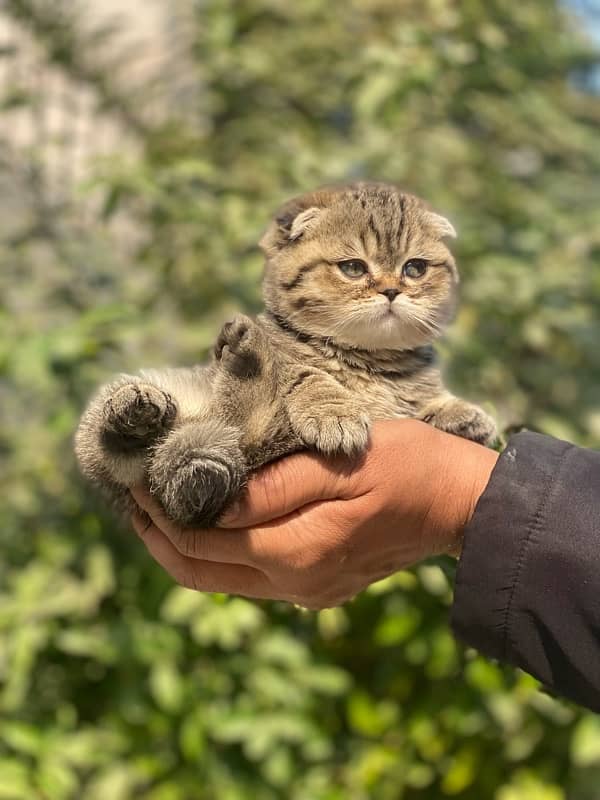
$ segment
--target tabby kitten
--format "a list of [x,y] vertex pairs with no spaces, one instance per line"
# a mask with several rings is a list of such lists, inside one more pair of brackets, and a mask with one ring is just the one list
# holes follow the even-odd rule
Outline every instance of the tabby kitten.
[[327,455],[343,453],[354,457],[366,448],[371,420],[413,417],[476,442],[489,443],[495,436],[494,423],[480,408],[455,397],[445,389],[431,347],[451,318],[456,304],[457,268],[444,240],[455,235],[452,225],[418,198],[383,183],[358,183],[347,186],[322,189],[289,201],[279,210],[260,243],[266,259],[264,282],[265,311],[254,320],[240,315],[223,327],[209,365],[123,375],[100,390],[83,415],[76,436],[76,451],[83,473],[126,508],[129,496],[128,487],[145,482],[171,518],[183,525],[210,526],[242,489],[250,471],[280,456],[308,447]]

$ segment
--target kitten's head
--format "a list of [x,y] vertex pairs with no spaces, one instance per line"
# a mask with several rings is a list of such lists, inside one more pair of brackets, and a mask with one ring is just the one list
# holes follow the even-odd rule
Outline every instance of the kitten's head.
[[410,349],[429,343],[442,332],[453,313],[458,279],[455,262],[444,242],[445,237],[456,236],[453,227],[447,220],[431,211],[423,201],[390,185],[377,183],[358,183],[347,186],[327,188],[292,199],[279,210],[260,243],[266,257],[264,292],[267,308],[301,332],[332,340],[341,345],[366,349]]

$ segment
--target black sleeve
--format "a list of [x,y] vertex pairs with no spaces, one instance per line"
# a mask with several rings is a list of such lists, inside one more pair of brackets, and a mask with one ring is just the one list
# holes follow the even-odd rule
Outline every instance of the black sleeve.
[[557,693],[600,712],[600,452],[591,451],[545,436],[527,432],[513,436],[499,459],[488,484],[465,531],[463,550],[458,566],[451,622],[457,636],[487,656],[521,667]]

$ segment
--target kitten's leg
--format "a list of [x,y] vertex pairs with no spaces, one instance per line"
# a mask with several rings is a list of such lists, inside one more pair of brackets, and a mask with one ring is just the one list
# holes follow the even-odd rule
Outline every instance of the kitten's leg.
[[213,526],[224,509],[237,495],[245,483],[247,472],[246,464],[239,445],[240,431],[214,418],[188,422],[175,429],[155,447],[148,470],[151,492],[157,496],[169,517],[183,526],[206,527]]
[[216,391],[220,398],[220,406],[224,419],[232,420],[242,433],[241,447],[249,468],[255,469],[274,459],[301,449],[305,446],[292,429],[284,402],[284,392],[282,388],[282,375],[287,373],[281,354],[274,349],[261,323],[239,314],[233,321],[224,325],[218,338],[215,350],[217,369],[215,377]]
[[174,422],[177,414],[177,408],[170,394],[134,376],[123,376],[116,381],[102,388],[84,412],[75,436],[75,452],[84,475],[112,495],[117,495],[116,486],[130,487],[144,480],[148,448],[167,432]]
[[304,371],[299,371],[290,383],[286,399],[286,404],[291,426],[304,444],[328,455],[339,453],[354,455],[364,450],[368,444],[369,418],[365,411],[359,406],[355,397],[327,373],[314,371],[308,368]]
[[446,395],[429,403],[421,410],[420,419],[439,429],[481,444],[491,444],[497,436],[497,430],[494,420],[479,407],[466,401],[451,395]]
[[252,320],[244,315],[238,314],[232,321],[225,323],[217,339],[214,351],[215,357],[222,367],[235,378],[243,379],[259,378],[265,369],[265,356],[274,354],[269,353],[269,345],[260,327]]

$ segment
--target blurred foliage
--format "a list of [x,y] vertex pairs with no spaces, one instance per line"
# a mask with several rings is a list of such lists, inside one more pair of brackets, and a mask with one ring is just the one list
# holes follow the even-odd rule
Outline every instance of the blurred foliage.
[[[572,81],[599,60],[581,30],[554,0],[350,0],[261,0],[190,0],[193,47],[188,57],[198,109],[153,124],[100,66],[71,3],[5,0],[4,12],[33,33],[51,63],[96,92],[99,113],[115,113],[140,144],[98,163],[80,198],[57,205],[43,195],[39,178],[44,152],[0,153],[0,548],[0,798],[11,800],[215,800],[385,800],[454,797],[470,800],[596,800],[600,783],[600,721],[539,691],[534,679],[463,651],[448,631],[451,586],[440,564],[426,564],[377,584],[348,606],[314,614],[275,604],[191,593],[173,585],[78,479],[71,454],[71,433],[91,389],[114,371],[203,359],[223,318],[236,308],[259,308],[261,262],[255,244],[273,208],[291,194],[331,181],[366,177],[394,181],[420,194],[452,219],[460,233],[456,249],[464,281],[462,312],[442,349],[454,389],[489,403],[505,425],[522,424],[593,446],[600,445],[600,100]],[[15,76],[0,107],[40,101],[20,96]],[[79,206],[92,198],[94,213],[83,222]],[[117,219],[129,235],[115,234]]]

